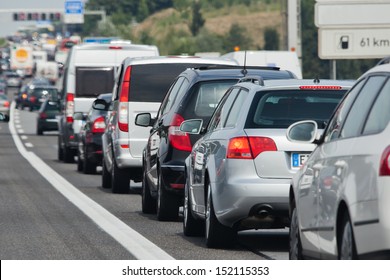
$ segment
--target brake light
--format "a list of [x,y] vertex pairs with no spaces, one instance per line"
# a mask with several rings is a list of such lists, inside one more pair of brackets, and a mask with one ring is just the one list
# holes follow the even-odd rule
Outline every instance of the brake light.
[[36,101],[36,97],[32,96],[29,98],[30,102],[34,103]]
[[173,119],[168,130],[168,137],[170,142],[173,147],[174,148],[178,150],[191,152],[192,148],[189,135],[189,134],[186,133],[179,130],[180,126],[184,119],[181,115],[177,114],[175,114]]
[[73,123],[74,105],[74,94],[72,93],[67,93],[66,98],[66,106],[65,110],[66,120],[67,123]]
[[379,175],[380,176],[390,176],[390,146],[388,146],[384,151],[382,154],[380,162]]
[[109,46],[109,49],[116,50],[120,50],[123,48],[120,46]]
[[323,85],[309,85],[305,86],[300,86],[300,89],[303,90],[341,90],[342,88],[343,87],[339,86]]
[[9,107],[10,106],[10,102],[9,101],[5,101],[3,105],[5,107]]
[[265,137],[238,137],[230,139],[227,152],[227,158],[242,159],[253,159],[257,157],[261,153],[265,151],[278,151],[275,143],[272,139]]
[[22,94],[22,99],[27,99],[27,94],[23,93],[25,94]]
[[46,119],[47,118],[47,114],[45,112],[41,112],[39,115],[39,118],[42,119]]
[[126,70],[125,74],[123,78],[120,95],[119,99],[118,126],[121,131],[128,132],[128,105],[130,85],[131,70],[131,66],[128,66]]
[[100,117],[96,119],[95,119],[92,126],[92,133],[103,133],[105,129],[106,125],[105,123],[105,119],[104,117]]

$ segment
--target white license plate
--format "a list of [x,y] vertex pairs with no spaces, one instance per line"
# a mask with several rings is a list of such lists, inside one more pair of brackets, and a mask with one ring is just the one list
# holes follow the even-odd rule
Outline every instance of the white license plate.
[[305,162],[309,156],[311,154],[303,153],[292,153],[291,157],[291,161],[292,167],[297,168],[301,167]]

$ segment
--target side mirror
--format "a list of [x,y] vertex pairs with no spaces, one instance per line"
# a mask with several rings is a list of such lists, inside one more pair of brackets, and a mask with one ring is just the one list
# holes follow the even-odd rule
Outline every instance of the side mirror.
[[292,142],[313,143],[316,139],[317,134],[318,130],[318,126],[316,122],[311,120],[307,120],[305,121],[301,121],[294,123],[288,127],[286,134],[288,140]]
[[190,119],[192,120],[187,120],[183,122],[182,123],[180,126],[180,131],[185,132],[191,134],[200,134],[202,129],[203,121],[202,119]]
[[108,104],[104,99],[97,99],[93,102],[92,107],[93,109],[101,111],[107,111],[109,106],[109,102]]
[[9,116],[2,113],[0,113],[0,121],[3,122],[9,122]]
[[137,126],[148,127],[153,125],[152,120],[151,114],[149,113],[139,113],[141,114],[137,114],[135,119],[135,123]]

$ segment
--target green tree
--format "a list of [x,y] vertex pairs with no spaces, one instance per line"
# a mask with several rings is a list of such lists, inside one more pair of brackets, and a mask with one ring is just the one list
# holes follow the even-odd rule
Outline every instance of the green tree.
[[279,50],[279,35],[276,29],[272,28],[266,28],[264,32],[264,40],[265,42],[264,46],[264,50]]
[[193,35],[196,36],[203,25],[204,25],[205,21],[202,15],[201,10],[201,5],[200,1],[194,1],[192,7],[192,20],[191,24],[190,29]]
[[235,47],[237,46],[242,50],[248,49],[251,46],[252,42],[251,38],[248,36],[245,28],[236,23],[233,23],[228,33],[225,38],[225,42],[224,47],[225,52],[230,52],[234,51]]
[[140,0],[138,4],[138,6],[136,16],[137,21],[140,22],[144,20],[145,18],[149,16],[149,10],[148,6],[146,2],[146,0]]

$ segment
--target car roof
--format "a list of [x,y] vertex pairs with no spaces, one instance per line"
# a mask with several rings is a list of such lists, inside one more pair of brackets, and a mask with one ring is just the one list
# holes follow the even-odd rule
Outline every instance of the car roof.
[[201,57],[195,56],[182,56],[162,56],[140,57],[129,57],[124,60],[125,65],[128,64],[134,65],[147,64],[153,64],[174,63],[187,63],[220,64],[234,65],[238,65],[237,62],[230,59],[222,58]]
[[370,69],[362,75],[362,77],[367,75],[368,74],[375,72],[390,72],[390,64],[388,63],[383,63],[385,64],[380,64]]

